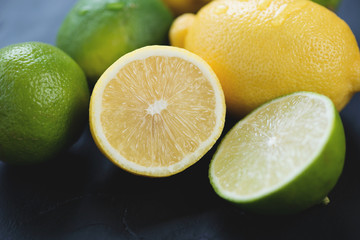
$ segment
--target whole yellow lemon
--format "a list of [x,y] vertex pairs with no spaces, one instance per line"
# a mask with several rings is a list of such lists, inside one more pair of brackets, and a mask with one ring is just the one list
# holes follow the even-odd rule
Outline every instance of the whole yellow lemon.
[[297,91],[311,91],[326,95],[331,98],[338,110],[342,109],[349,101],[354,93],[360,90],[360,56],[357,42],[349,26],[333,12],[318,4],[307,0],[218,0],[210,3],[203,7],[196,15],[192,14],[184,15],[175,20],[170,30],[170,40],[173,45],[185,48],[199,55],[209,63],[219,78],[224,91],[229,112],[241,116],[249,112],[268,100]]

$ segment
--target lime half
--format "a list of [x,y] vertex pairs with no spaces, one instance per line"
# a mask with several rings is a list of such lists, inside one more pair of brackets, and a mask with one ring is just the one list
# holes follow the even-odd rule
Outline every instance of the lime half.
[[245,209],[260,213],[280,214],[298,212],[321,202],[335,185],[342,171],[345,155],[345,138],[341,119],[331,100],[325,96],[308,92],[297,92],[268,102],[257,109],[235,125],[226,135],[219,146],[210,164],[209,176],[211,184],[218,195],[231,202],[239,204]]

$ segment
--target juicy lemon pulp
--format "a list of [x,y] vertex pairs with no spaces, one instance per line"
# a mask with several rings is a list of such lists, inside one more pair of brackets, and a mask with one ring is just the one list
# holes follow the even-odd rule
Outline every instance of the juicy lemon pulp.
[[[137,50],[140,56],[129,60],[119,60],[122,66],[100,78],[100,86],[96,86],[92,99],[93,110],[90,114],[94,116],[92,131],[96,141],[105,154],[114,162],[127,170],[140,174],[151,175],[169,175],[178,172],[197,161],[215,142],[222,131],[225,113],[225,107],[222,91],[215,74],[206,71],[203,66],[193,62],[181,56],[155,54],[142,57],[141,50]],[[177,49],[172,47],[160,47],[160,49]],[[185,50],[174,50],[182,52]]]
[[[211,86],[197,67],[179,58],[173,57],[149,57],[149,58],[132,62],[121,69],[115,78],[111,80],[105,89],[102,105],[103,110],[101,119],[105,134],[113,148],[117,149],[128,160],[143,166],[168,166],[180,161],[188,154],[196,150],[202,141],[206,140],[212,132],[206,131],[215,127],[215,96]],[[145,71],[139,73],[136,69],[144,69]],[[168,64],[173,66],[170,68],[165,68]],[[194,96],[194,91],[201,93]]]

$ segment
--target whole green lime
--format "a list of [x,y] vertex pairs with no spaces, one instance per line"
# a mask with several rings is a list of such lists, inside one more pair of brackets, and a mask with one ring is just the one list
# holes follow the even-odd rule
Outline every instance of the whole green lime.
[[341,0],[311,0],[322,5],[332,10],[336,10],[339,6],[339,5],[341,2]]
[[101,1],[95,0],[79,0],[67,16],[59,30],[57,38],[57,46],[73,57],[83,69],[88,78],[90,83],[94,84],[104,71],[121,56],[133,50],[147,45],[164,44],[168,42],[168,31],[172,22],[173,17],[170,11],[161,0],[105,0]]
[[89,90],[85,75],[82,70],[75,61],[61,50],[53,46],[37,42],[27,42],[8,46],[0,50],[0,160],[10,163],[19,164],[29,164],[41,162],[52,158],[61,151],[75,142],[81,133],[88,117]]

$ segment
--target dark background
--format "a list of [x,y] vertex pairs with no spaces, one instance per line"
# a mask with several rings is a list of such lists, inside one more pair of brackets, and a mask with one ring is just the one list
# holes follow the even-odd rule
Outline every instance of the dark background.
[[[185,171],[172,177],[160,179],[151,179],[132,175],[121,170],[108,161],[99,151],[93,142],[88,127],[78,142],[67,152],[50,162],[41,165],[28,167],[12,167],[0,162],[0,240],[9,239],[196,239],[360,239],[360,174],[360,94],[357,94],[341,113],[347,139],[347,155],[343,173],[337,185],[329,195],[331,201],[328,206],[316,206],[301,213],[288,216],[261,216],[249,214],[221,199],[213,192],[207,177],[208,167],[214,148],[196,164]],[[38,41],[54,44],[57,31],[66,14],[73,5],[76,0],[0,0],[0,48],[10,44],[29,41]],[[360,0],[344,0],[337,13],[350,25],[359,42],[360,36]],[[228,119],[225,129],[229,129],[234,122]]]

